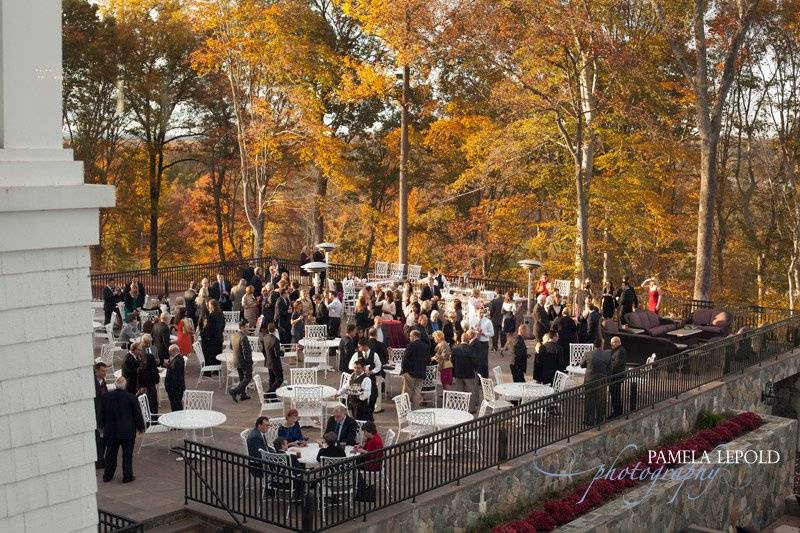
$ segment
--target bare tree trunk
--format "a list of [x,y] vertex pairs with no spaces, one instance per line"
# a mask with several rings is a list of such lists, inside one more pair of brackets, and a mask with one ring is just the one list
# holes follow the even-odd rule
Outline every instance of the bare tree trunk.
[[160,181],[157,170],[157,155],[153,149],[149,147],[148,152],[148,169],[149,191],[149,266],[151,273],[155,274],[158,267],[158,223],[160,188]]
[[580,139],[580,144],[578,148],[581,152],[580,163],[576,178],[577,212],[577,245],[576,270],[580,272],[580,276],[582,280],[589,276],[589,243],[588,214],[588,197],[590,184],[593,176],[593,164],[595,148],[595,136],[593,130],[593,121],[596,110],[595,86],[597,82],[594,59],[589,52],[581,52],[581,71],[579,77],[580,99],[580,108],[583,119],[583,134]]
[[225,168],[220,169],[218,173],[212,165],[211,172],[211,177],[213,189],[214,210],[214,214],[216,229],[218,255],[221,262],[226,262],[223,233],[223,222],[222,215],[221,198],[223,191],[223,185],[225,177]]
[[606,225],[603,232],[604,241],[603,258],[603,267],[602,265],[603,275],[602,281],[604,285],[608,280],[608,256],[609,258],[608,249],[609,245],[608,238],[608,226]]
[[316,187],[316,194],[314,200],[313,210],[314,228],[314,237],[315,243],[322,243],[326,241],[325,232],[324,209],[324,205],[327,193],[328,178],[323,173],[320,169],[316,169],[315,183]]
[[410,69],[408,65],[404,65],[402,73],[401,118],[401,135],[399,181],[399,198],[398,263],[408,264],[408,180],[407,172],[408,152],[409,148],[408,143],[408,101]]
[[589,276],[588,255],[588,203],[584,186],[584,181],[582,177],[582,171],[579,167],[576,171],[576,201],[577,205],[576,212],[576,246],[575,269],[581,279],[583,280]]
[[263,253],[264,235],[265,215],[263,211],[256,216],[256,223],[252,226],[253,234],[253,250],[252,257],[261,259]]
[[695,278],[693,298],[697,300],[709,300],[712,280],[712,261],[714,217],[717,156],[716,152],[719,134],[706,131],[701,126],[701,155],[700,186],[698,212],[698,225],[697,230]]

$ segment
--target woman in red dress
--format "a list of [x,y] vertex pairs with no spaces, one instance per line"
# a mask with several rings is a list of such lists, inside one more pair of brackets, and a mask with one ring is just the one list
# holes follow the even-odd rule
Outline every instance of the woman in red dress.
[[662,299],[662,293],[655,278],[648,278],[641,284],[642,288],[649,284],[647,304],[647,309],[652,312],[659,313]]
[[364,470],[369,471],[380,471],[382,461],[384,454],[382,450],[384,445],[375,425],[373,421],[368,421],[363,424],[362,429],[364,437],[364,444],[361,446],[356,446],[355,451],[359,453],[364,454],[365,462],[363,466]]
[[177,337],[177,344],[180,350],[181,355],[186,356],[190,354],[192,350],[192,346],[194,338],[194,332],[191,320],[184,318],[178,322],[176,327]]

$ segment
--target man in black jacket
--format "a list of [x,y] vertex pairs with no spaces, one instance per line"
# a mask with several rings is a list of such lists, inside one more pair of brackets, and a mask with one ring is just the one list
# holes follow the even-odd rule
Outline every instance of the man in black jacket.
[[185,361],[178,346],[173,344],[169,347],[168,352],[170,357],[165,378],[165,389],[169,399],[170,405],[172,411],[178,411],[183,410],[183,406],[182,401],[184,392],[186,388],[185,379]]
[[513,348],[514,352],[514,358],[512,364],[510,365],[513,382],[525,382],[525,374],[527,366],[528,353],[525,339],[528,335],[528,329],[527,325],[523,324],[518,327],[515,343]]
[[96,468],[104,468],[104,441],[100,429],[102,426],[102,396],[109,392],[106,384],[107,366],[105,363],[99,362],[94,365],[94,379],[95,391],[94,404],[96,419],[96,424],[95,435],[97,455],[96,464]]
[[167,322],[169,321],[169,316],[167,313],[163,313],[156,320],[152,327],[151,334],[153,341],[154,354],[158,360],[159,366],[164,366],[164,362],[169,358],[170,334],[170,328]]
[[492,337],[492,350],[497,351],[499,342],[503,316],[502,309],[504,298],[499,292],[489,305],[489,317],[494,329],[495,334]]
[[104,324],[108,324],[111,320],[113,314],[117,309],[117,304],[121,299],[121,291],[116,286],[113,277],[104,288],[103,293]]
[[123,484],[134,481],[132,458],[135,442],[136,432],[143,433],[145,429],[145,425],[139,402],[133,394],[126,392],[126,378],[120,377],[115,381],[116,389],[102,396],[102,427],[105,444],[105,464],[103,478],[103,482],[109,482],[114,476],[117,464],[117,456],[120,446],[122,449]]
[[552,383],[557,370],[565,370],[567,365],[567,358],[558,342],[558,333],[553,332],[544,335],[544,341],[540,346],[535,358],[534,364],[533,375],[535,380],[541,383],[548,384]]
[[584,385],[587,391],[585,398],[585,409],[584,426],[590,426],[598,425],[603,422],[606,416],[606,391],[608,378],[611,372],[611,352],[600,348],[599,343],[595,343],[596,349],[587,355],[587,368],[585,376]]
[[186,318],[192,320],[194,326],[197,327],[198,321],[196,303],[197,293],[196,284],[193,280],[187,289],[184,293],[184,302],[186,313]]
[[622,398],[621,391],[621,384],[627,365],[627,354],[625,348],[622,346],[620,337],[615,336],[610,339],[610,345],[612,349],[611,356],[611,382],[609,389],[612,407],[611,418],[617,417],[623,414]]
[[471,330],[466,330],[461,337],[461,341],[452,348],[453,376],[453,390],[472,393],[469,410],[474,413],[477,407],[478,397],[475,388],[475,375],[476,371],[477,357],[469,345],[469,341],[474,334]]
[[253,366],[252,349],[247,334],[248,320],[241,320],[239,326],[239,331],[232,335],[230,341],[230,345],[232,353],[238,373],[239,379],[239,384],[234,388],[229,390],[228,393],[236,404],[240,400],[246,400],[250,398],[246,393],[246,389],[252,379]]
[[420,297],[420,301],[425,301],[430,300],[434,298],[441,299],[442,296],[440,288],[436,285],[435,280],[431,277],[429,277],[426,284],[422,287]]
[[411,330],[409,334],[410,341],[405,350],[401,363],[401,377],[403,381],[403,392],[409,392],[412,409],[417,409],[421,401],[421,391],[426,375],[426,367],[430,361],[430,354],[428,345],[421,341],[418,330]]
[[[380,371],[376,372],[374,368],[369,369],[375,378],[375,382],[373,385],[378,389],[378,396],[374,406],[374,412],[379,413],[383,411],[382,406],[382,398],[385,387],[385,372],[382,366],[388,363],[389,359],[388,349],[386,344],[378,340],[378,334],[380,325],[373,327],[368,330],[369,337],[367,341],[367,346],[370,352],[376,354],[380,361],[381,365]],[[380,324],[380,317],[376,317],[375,323]]]
[[347,414],[347,408],[343,405],[339,405],[334,408],[333,416],[328,418],[324,433],[332,432],[336,434],[336,442],[340,445],[355,445],[358,427],[354,419]]
[[230,297],[230,291],[231,289],[230,284],[224,277],[222,273],[217,273],[217,280],[209,287],[209,297],[218,300],[223,311],[230,311],[232,308],[232,303]]
[[339,348],[339,371],[341,372],[350,373],[349,364],[351,358],[356,349],[355,339],[353,338],[357,327],[353,324],[347,324],[345,335],[341,338]]
[[122,377],[124,377],[126,381],[126,391],[132,394],[136,394],[138,391],[138,376],[141,365],[142,354],[139,343],[133,343],[124,358],[122,366]]
[[261,350],[265,357],[265,366],[267,366],[269,373],[269,379],[268,388],[265,395],[275,399],[275,392],[283,383],[284,379],[284,375],[282,367],[282,351],[276,327],[274,323],[267,324],[267,334],[259,336],[259,343]]
[[537,341],[542,341],[544,334],[550,331],[551,327],[548,314],[545,308],[546,298],[542,293],[537,298],[536,304],[534,305],[533,314],[534,323],[533,330],[533,335]]

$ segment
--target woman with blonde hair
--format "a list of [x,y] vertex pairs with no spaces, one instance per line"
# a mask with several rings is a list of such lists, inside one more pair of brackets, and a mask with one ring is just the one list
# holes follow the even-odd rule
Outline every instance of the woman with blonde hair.
[[184,317],[179,320],[176,325],[177,339],[176,343],[180,350],[180,355],[187,356],[192,352],[192,345],[194,341],[194,328],[191,319]]
[[452,354],[450,345],[446,342],[444,334],[441,330],[433,331],[432,337],[436,343],[435,351],[432,360],[438,363],[441,382],[445,388],[453,384],[453,371]]

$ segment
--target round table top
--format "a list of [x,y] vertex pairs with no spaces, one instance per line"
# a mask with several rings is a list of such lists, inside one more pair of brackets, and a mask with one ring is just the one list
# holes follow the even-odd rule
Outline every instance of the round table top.
[[[224,352],[217,355],[216,360],[226,363],[232,358],[233,354],[232,352]],[[252,359],[254,363],[263,362],[265,361],[265,357],[262,353],[258,352],[252,352]]]
[[335,396],[338,390],[328,385],[289,385],[280,387],[275,391],[276,397],[283,399],[294,399],[295,395],[295,391],[299,388],[309,388],[320,387],[322,390],[322,398],[329,398]]
[[227,418],[225,414],[221,412],[210,410],[184,410],[167,413],[159,416],[159,424],[175,429],[186,430],[203,429],[218,426],[226,422]]
[[[315,442],[308,442],[306,446],[302,447],[293,447],[289,448],[288,452],[299,452],[300,454],[298,461],[303,464],[310,465],[317,465],[317,455],[320,449],[320,445]],[[348,458],[359,454],[353,451],[355,447],[351,446],[345,446],[345,453]]]
[[435,417],[436,426],[441,428],[453,426],[467,422],[474,419],[474,416],[468,412],[454,409],[440,408],[424,408],[408,412],[407,418],[410,423],[416,423],[415,414],[420,413],[434,413]]
[[[504,397],[514,399],[521,399],[523,395],[523,383],[515,382],[517,383],[505,383],[493,386],[495,393]],[[527,383],[527,385],[533,385],[536,390],[536,395],[541,397],[551,395],[555,393],[555,389],[548,385],[533,383]]]
[[330,339],[322,338],[304,338],[299,340],[297,344],[304,347],[309,344],[322,345],[328,348],[336,348],[339,346],[341,339],[339,338]]

